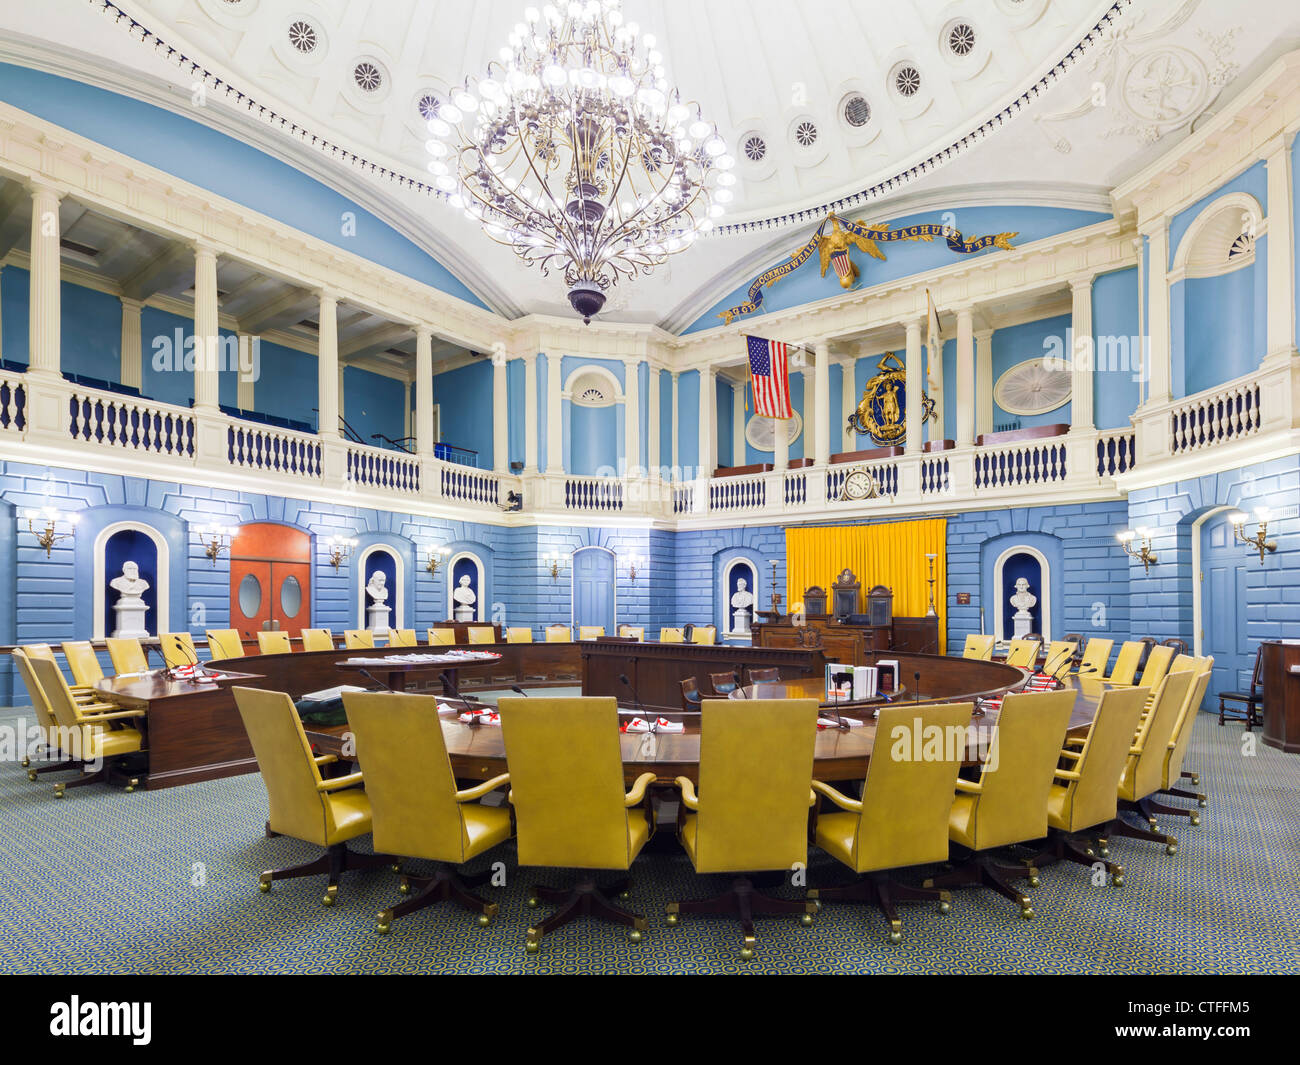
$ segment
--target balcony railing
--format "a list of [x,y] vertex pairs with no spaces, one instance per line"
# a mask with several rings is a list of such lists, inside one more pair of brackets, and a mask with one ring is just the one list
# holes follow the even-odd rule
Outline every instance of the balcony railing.
[[625,486],[622,480],[615,478],[588,476],[580,477],[570,476],[564,480],[564,502],[565,510],[604,513],[615,513],[623,511],[625,504]]
[[69,431],[72,439],[132,451],[192,459],[195,454],[196,421],[191,410],[150,401],[76,389],[69,398]]
[[1018,444],[979,448],[974,453],[974,488],[978,490],[1011,488],[1054,484],[1064,481],[1067,475],[1066,440],[1062,436]]
[[405,453],[363,445],[348,444],[346,472],[350,481],[359,485],[374,487],[405,493],[418,493],[420,488],[420,460]]
[[227,430],[228,458],[231,464],[242,468],[308,479],[320,479],[323,474],[323,448],[320,438],[310,434],[234,422]]
[[1216,393],[1199,395],[1181,403],[1170,412],[1171,452],[1176,455],[1205,449],[1244,438],[1258,432],[1261,427],[1261,390],[1258,382],[1247,381],[1234,384]]
[[26,390],[22,380],[22,375],[0,372],[0,430],[22,432],[26,426]]

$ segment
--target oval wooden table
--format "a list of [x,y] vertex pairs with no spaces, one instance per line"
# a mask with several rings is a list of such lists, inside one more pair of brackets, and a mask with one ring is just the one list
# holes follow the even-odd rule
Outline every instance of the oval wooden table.
[[[683,733],[621,733],[620,738],[626,780],[629,784],[644,772],[654,772],[658,783],[670,784],[680,775],[697,782],[700,747],[699,715],[679,712],[662,715],[685,725]],[[844,717],[860,720],[862,725],[846,729],[832,728],[818,729],[814,757],[813,778],[826,782],[863,780],[876,740],[876,723],[868,706],[841,704],[838,708]],[[457,778],[487,780],[508,770],[500,726],[462,724],[455,710],[438,714],[452,765]],[[1077,694],[1069,725],[1070,733],[1086,729],[1093,720],[1105,683],[1089,680],[1070,681]],[[968,764],[978,763],[988,744],[988,731],[997,721],[996,710],[972,717],[968,742]],[[808,697],[808,689],[816,691],[820,684],[812,680],[752,686],[758,698]],[[318,754],[342,754],[346,724],[307,733]],[[964,700],[950,698],[926,702],[904,699],[892,705],[915,706],[922,722],[926,705]],[[620,716],[626,721],[639,714],[632,708],[620,707]]]

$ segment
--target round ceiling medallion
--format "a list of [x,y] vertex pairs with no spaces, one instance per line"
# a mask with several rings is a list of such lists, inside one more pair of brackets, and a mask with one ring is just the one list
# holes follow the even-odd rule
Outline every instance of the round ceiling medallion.
[[918,69],[913,64],[903,64],[894,71],[892,79],[894,89],[900,96],[911,99],[919,92],[921,84],[921,76]]
[[957,22],[949,27],[946,38],[947,46],[952,53],[959,57],[966,57],[974,50],[976,37],[973,27],[967,22]]
[[290,44],[297,52],[306,55],[315,51],[319,43],[319,35],[317,29],[307,20],[299,18],[291,22],[288,28],[287,33]]
[[743,141],[743,150],[746,157],[751,163],[759,163],[766,157],[767,151],[766,143],[759,134],[751,134]]
[[[745,437],[750,446],[759,452],[775,452],[775,428],[777,420],[755,415],[748,420],[745,429]],[[782,420],[790,444],[797,440],[802,430],[802,418],[796,410],[792,419]]]
[[374,63],[368,60],[362,60],[356,64],[353,73],[353,77],[356,84],[363,92],[373,93],[379,90],[383,84],[383,76],[379,67]]
[[1043,414],[1059,408],[1070,400],[1072,377],[1069,365],[1059,358],[1034,358],[1013,366],[1002,374],[994,387],[994,398],[999,407],[1010,414],[1028,416]]
[[810,119],[799,122],[794,132],[794,137],[800,147],[807,148],[812,146],[817,140],[819,134],[816,126]]
[[871,117],[871,107],[863,95],[854,93],[847,97],[843,102],[841,112],[846,123],[851,127],[856,129],[867,125]]

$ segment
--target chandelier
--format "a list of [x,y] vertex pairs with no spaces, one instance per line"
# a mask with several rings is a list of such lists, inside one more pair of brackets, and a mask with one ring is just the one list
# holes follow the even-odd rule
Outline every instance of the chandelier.
[[698,105],[684,103],[669,84],[655,38],[621,16],[619,0],[578,0],[528,11],[483,77],[470,79],[434,105],[428,121],[430,170],[450,203],[481,223],[487,234],[546,275],[562,270],[570,304],[587,322],[602,309],[611,286],[661,265],[710,229],[733,196],[734,162],[715,126],[703,119]]

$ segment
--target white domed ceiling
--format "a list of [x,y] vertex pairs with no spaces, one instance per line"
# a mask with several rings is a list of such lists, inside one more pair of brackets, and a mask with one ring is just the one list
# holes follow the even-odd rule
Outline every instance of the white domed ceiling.
[[[1184,135],[1198,116],[1295,38],[1298,22],[1288,3],[1260,2],[1272,15],[1207,0],[844,0],[624,0],[624,14],[657,36],[669,80],[719,127],[737,161],[735,198],[718,231],[649,276],[615,289],[602,318],[653,322],[679,329],[775,257],[797,245],[831,203],[859,218],[883,219],[955,203],[1035,203],[1106,210],[1108,189]],[[131,93],[232,132],[332,183],[422,243],[502,313],[569,313],[562,284],[529,270],[426,188],[425,118],[430,99],[484,70],[534,0],[49,0],[39,5],[4,4],[1,56]],[[193,62],[231,88],[199,108],[185,106]],[[311,135],[367,162],[363,167],[310,147]],[[286,119],[285,131],[259,117],[264,109]]]

